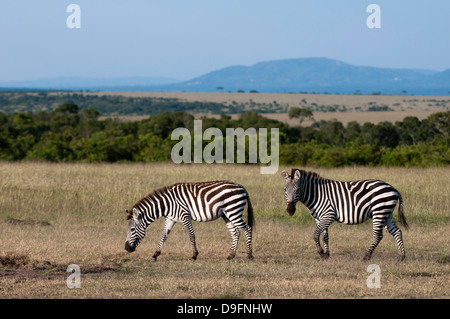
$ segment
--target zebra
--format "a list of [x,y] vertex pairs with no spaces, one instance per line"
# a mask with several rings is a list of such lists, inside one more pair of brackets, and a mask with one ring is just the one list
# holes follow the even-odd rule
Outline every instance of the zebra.
[[[247,239],[247,257],[253,260],[252,249],[252,230],[254,226],[254,215],[249,195],[242,185],[228,181],[211,181],[209,182],[187,183],[179,183],[153,191],[132,206],[131,210],[126,210],[128,220],[130,220],[124,249],[132,253],[144,237],[148,226],[158,218],[165,217],[165,222],[159,245],[152,258],[155,262],[161,253],[162,247],[175,223],[179,222],[183,224],[188,233],[192,246],[193,251],[192,260],[197,260],[198,253],[192,221],[207,222],[222,217],[232,237],[232,244],[228,259],[234,259],[241,229],[245,234]],[[247,224],[243,219],[243,212],[247,203]]]
[[[328,228],[335,221],[348,225],[361,224],[371,217],[373,221],[373,240],[371,245],[364,256],[364,260],[369,260],[377,246],[383,237],[383,226],[393,236],[397,244],[400,261],[405,259],[405,251],[401,231],[391,219],[398,200],[399,204],[398,214],[400,223],[408,230],[408,226],[404,213],[403,200],[400,193],[392,186],[383,181],[374,179],[354,181],[336,181],[320,177],[317,173],[296,169],[292,169],[290,176],[287,171],[282,171],[282,176],[285,180],[285,195],[287,203],[287,212],[291,217],[295,212],[296,204],[299,200],[305,205],[316,222],[316,226],[313,237],[316,244],[319,255],[325,259],[329,257],[329,239]],[[324,250],[320,243],[320,236],[323,232]]]

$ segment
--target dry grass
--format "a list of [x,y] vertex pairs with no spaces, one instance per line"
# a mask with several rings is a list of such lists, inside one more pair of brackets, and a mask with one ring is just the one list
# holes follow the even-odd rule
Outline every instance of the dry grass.
[[[287,107],[304,107],[313,103],[330,106],[337,105],[345,105],[349,111],[345,112],[314,112],[314,120],[304,120],[301,125],[308,126],[315,121],[337,119],[345,125],[350,121],[356,121],[360,123],[370,122],[375,124],[385,121],[395,122],[401,121],[408,116],[414,116],[422,120],[434,113],[448,110],[450,99],[445,96],[417,96],[395,95],[360,95],[328,94],[298,94],[276,93],[218,93],[196,92],[86,92],[82,94],[93,95],[119,95],[127,97],[143,97],[176,98],[184,101],[193,102],[197,101],[222,103],[229,106],[234,102],[241,104],[249,103],[264,104],[270,104],[276,101],[279,105]],[[299,119],[289,119],[288,113],[265,113],[264,116],[292,125],[299,125]],[[395,111],[366,112],[352,111],[357,107],[365,109],[371,105],[385,105]],[[140,116],[116,116],[123,121],[134,121],[149,118],[141,114]],[[218,118],[220,115],[203,114],[193,113],[196,118],[203,116],[214,117]],[[240,114],[232,114],[232,118],[238,118]]]
[[[386,234],[370,262],[361,260],[371,241],[371,223],[355,226],[333,225],[330,230],[331,258],[325,261],[321,260],[316,252],[312,238],[314,223],[304,208],[298,209],[294,218],[286,215],[283,194],[283,181],[280,175],[260,175],[258,166],[228,165],[120,164],[77,164],[9,163],[1,162],[0,167],[0,298],[449,298],[450,258],[448,235],[450,228],[450,168],[365,168],[317,169],[322,176],[343,180],[366,178],[383,178],[402,192],[406,207],[406,217],[412,229],[404,232],[407,259],[403,262],[397,262],[397,249],[391,236]],[[257,225],[254,235],[254,262],[245,259],[245,241],[241,239],[236,259],[228,262],[226,258],[232,239],[222,221],[194,224],[200,253],[197,262],[190,262],[191,249],[188,238],[182,226],[175,226],[157,263],[151,262],[151,256],[156,248],[163,225],[162,219],[151,225],[143,242],[131,255],[123,249],[127,227],[124,210],[154,188],[182,181],[198,181],[229,179],[245,185],[252,199]],[[367,266],[372,263],[381,265],[381,289],[370,289],[366,286]],[[66,267],[73,262],[81,267],[81,289],[68,289]]]
[[[355,121],[361,124],[368,122],[375,124],[386,121],[393,123],[398,121],[402,121],[408,116],[416,117],[420,120],[426,119],[430,115],[437,112],[436,110],[410,110],[406,111],[402,111],[358,112],[315,112],[313,119],[305,119],[300,123],[298,118],[289,118],[288,113],[262,113],[261,115],[270,119],[273,119],[292,126],[311,126],[314,122],[323,120],[327,121],[336,119],[345,125],[351,121]],[[131,116],[124,115],[119,116],[102,116],[98,118],[101,120],[112,118],[117,119],[123,122],[139,121],[150,118],[148,115]],[[201,119],[202,117],[206,117],[220,119],[220,114],[210,114],[196,113],[192,115],[197,119]],[[242,114],[231,114],[231,119],[239,119]]]
[[[282,122],[292,126],[311,126],[314,122],[323,120],[327,121],[336,119],[345,125],[351,121],[355,121],[361,124],[368,122],[376,124],[381,122],[388,121],[392,123],[399,121],[403,121],[406,117],[411,116],[416,117],[420,120],[426,119],[430,115],[437,112],[436,110],[432,111],[428,110],[410,110],[406,111],[399,111],[361,112],[314,112],[314,116],[313,119],[304,119],[301,124],[298,118],[289,118],[288,113],[267,113],[261,114],[262,116]],[[118,118],[124,121],[138,121],[149,117],[147,116],[119,116]],[[200,114],[194,114],[195,117],[199,119],[204,116],[220,119],[220,115]],[[242,114],[233,114],[230,116],[234,119],[238,119]]]
[[446,96],[418,96],[396,95],[357,95],[335,94],[299,94],[277,93],[230,93],[188,92],[135,92],[105,91],[103,92],[85,92],[82,94],[91,95],[119,95],[127,97],[146,97],[175,98],[191,102],[198,101],[230,104],[234,101],[238,103],[244,103],[252,101],[255,103],[272,103],[275,101],[281,105],[298,106],[303,104],[302,100],[306,99],[307,103],[316,103],[319,105],[345,105],[349,108],[353,108],[357,106],[367,106],[371,102],[375,102],[376,105],[387,105],[396,110],[407,109],[422,110],[442,110],[438,102],[442,100],[448,101],[450,99]]

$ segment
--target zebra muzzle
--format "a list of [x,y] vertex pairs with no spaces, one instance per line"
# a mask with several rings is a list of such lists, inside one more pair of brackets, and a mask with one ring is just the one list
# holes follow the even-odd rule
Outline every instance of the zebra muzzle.
[[287,211],[290,216],[294,215],[296,209],[295,204],[294,205],[292,202],[288,203],[287,210]]
[[135,250],[135,246],[130,245],[130,244],[127,240],[125,243],[125,250],[129,252],[134,252]]

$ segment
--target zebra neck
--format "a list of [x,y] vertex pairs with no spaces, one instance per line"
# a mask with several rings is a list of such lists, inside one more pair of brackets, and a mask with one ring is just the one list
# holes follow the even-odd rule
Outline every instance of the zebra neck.
[[317,197],[320,191],[320,188],[329,183],[331,181],[326,179],[321,178],[317,179],[318,178],[311,178],[313,179],[306,180],[304,181],[303,186],[303,192],[301,193],[300,200],[309,210],[313,210],[318,202],[318,198]]
[[140,202],[144,205],[140,205],[140,210],[144,217],[147,223],[150,223],[158,219],[163,216],[167,216],[167,207],[166,200],[162,198],[166,195],[161,193],[157,192],[159,193],[154,193],[149,195]]

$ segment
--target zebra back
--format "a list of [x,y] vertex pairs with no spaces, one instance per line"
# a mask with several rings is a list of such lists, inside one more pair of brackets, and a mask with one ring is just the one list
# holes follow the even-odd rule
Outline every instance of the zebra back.
[[[344,181],[339,181],[323,178],[318,174],[314,172],[308,172],[293,168],[291,178],[297,178],[299,196],[299,200],[309,209],[314,218],[319,218],[324,214],[331,210],[336,213],[336,220],[348,224],[358,224],[363,222],[377,212],[379,216],[387,214],[381,210],[394,209],[397,199],[399,200],[399,219],[403,226],[408,227],[405,219],[403,203],[400,192],[391,185],[381,180],[371,179],[366,180]],[[374,207],[376,207],[380,212],[374,211]]]
[[[145,214],[150,221],[160,218],[161,216],[174,213],[173,208],[180,205],[186,208],[193,214],[192,218],[196,220],[205,221],[212,220],[216,218],[221,214],[216,211],[217,207],[222,207],[223,203],[226,205],[231,205],[235,202],[239,202],[245,199],[248,207],[248,224],[251,228],[254,224],[254,215],[249,195],[245,188],[241,185],[230,181],[222,180],[214,181],[191,183],[178,183],[158,189],[150,193],[134,204],[130,210],[127,210],[127,219],[132,219],[134,209]],[[235,199],[230,200],[234,195]],[[208,210],[208,214],[204,213]]]

